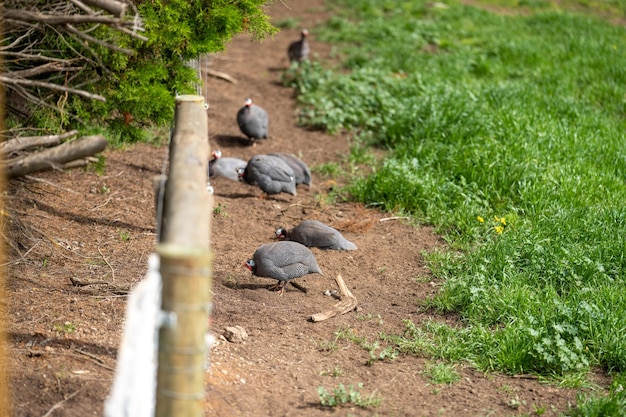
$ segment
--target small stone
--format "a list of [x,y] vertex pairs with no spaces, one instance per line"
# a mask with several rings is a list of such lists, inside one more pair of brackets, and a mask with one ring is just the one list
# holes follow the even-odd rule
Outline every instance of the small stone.
[[225,339],[232,343],[241,343],[247,339],[248,337],[246,330],[241,326],[234,326],[232,327],[227,327],[222,335],[226,338]]

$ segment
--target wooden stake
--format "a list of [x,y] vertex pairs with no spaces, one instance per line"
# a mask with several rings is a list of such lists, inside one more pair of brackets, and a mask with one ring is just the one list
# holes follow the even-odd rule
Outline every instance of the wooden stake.
[[206,190],[209,151],[206,110],[203,96],[177,96],[175,124],[175,129],[170,146],[170,162],[169,177],[165,183],[165,198],[159,245],[157,251],[160,256],[160,269],[162,280],[162,309],[165,319],[159,333],[159,351],[157,376],[156,417],[204,417],[204,380],[207,356],[206,338],[211,297],[211,267],[212,263],[209,246],[212,197]]
[[160,329],[156,401],[156,417],[173,417],[177,416],[196,417],[203,417],[205,400],[204,379],[206,368],[207,353],[205,337],[208,329],[208,319],[210,311],[211,267],[211,258],[208,248],[202,248],[174,245],[160,245],[157,250],[160,256],[162,283],[162,309],[171,319],[166,321]]

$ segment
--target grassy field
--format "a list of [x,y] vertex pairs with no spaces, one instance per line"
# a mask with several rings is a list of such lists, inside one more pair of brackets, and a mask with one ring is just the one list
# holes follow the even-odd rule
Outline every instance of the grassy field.
[[291,73],[290,83],[298,88],[302,122],[332,131],[347,130],[354,135],[353,163],[371,160],[368,149],[379,146],[390,151],[367,175],[357,175],[347,190],[356,200],[410,217],[419,223],[434,225],[451,246],[449,251],[427,254],[432,271],[443,282],[440,294],[422,307],[459,313],[466,325],[456,330],[435,322],[418,324],[407,321],[404,335],[384,335],[386,343],[398,351],[426,355],[443,363],[468,362],[481,369],[516,374],[532,373],[566,386],[584,386],[590,371],[601,367],[613,377],[610,395],[582,399],[573,415],[626,415],[626,279],[626,28],[602,18],[625,18],[626,1],[473,1],[471,6],[453,2],[346,0],[333,2],[334,16],[324,27],[314,28],[317,39],[333,43],[342,66],[333,68],[315,62]]

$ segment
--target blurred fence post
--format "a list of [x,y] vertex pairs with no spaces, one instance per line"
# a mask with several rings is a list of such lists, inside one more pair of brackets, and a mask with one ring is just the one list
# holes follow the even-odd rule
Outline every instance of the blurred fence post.
[[206,340],[210,312],[212,260],[209,246],[212,199],[206,188],[209,151],[207,124],[207,114],[203,97],[195,95],[177,96],[174,131],[171,140],[169,174],[165,185],[163,217],[157,252],[160,256],[160,269],[162,281],[162,310],[164,314],[163,324],[159,332],[159,344],[155,416],[160,417],[202,417],[204,413],[204,380],[208,358]]

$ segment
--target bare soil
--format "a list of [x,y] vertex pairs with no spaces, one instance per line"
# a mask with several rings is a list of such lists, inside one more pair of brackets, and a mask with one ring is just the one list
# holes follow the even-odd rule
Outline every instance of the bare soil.
[[[576,390],[556,388],[531,377],[484,374],[467,365],[457,365],[461,380],[449,385],[434,385],[424,373],[429,358],[404,355],[368,365],[369,353],[355,343],[335,336],[344,330],[372,343],[382,334],[402,333],[406,318],[418,324],[432,318],[461,326],[456,318],[418,310],[418,302],[436,293],[439,284],[432,279],[421,254],[445,246],[429,227],[414,227],[402,219],[350,202],[327,203],[326,197],[335,183],[314,173],[312,188],[298,188],[298,196],[281,195],[261,200],[260,189],[220,178],[212,181],[215,197],[211,242],[214,253],[214,311],[210,328],[220,341],[211,353],[211,367],[206,376],[206,415],[227,416],[455,416],[558,415],[576,401]],[[8,259],[9,365],[14,416],[76,416],[101,415],[112,380],[125,314],[125,290],[139,282],[147,270],[147,259],[156,243],[152,180],[167,164],[167,147],[142,144],[107,152],[104,175],[88,170],[44,173],[8,184],[6,203],[15,217],[4,230],[13,243]],[[234,39],[226,52],[212,58],[211,69],[229,74],[239,82],[235,84],[208,76],[205,93],[209,103],[209,127],[211,148],[220,147],[225,155],[247,159],[254,154],[279,151],[297,154],[312,167],[326,162],[344,163],[350,148],[348,136],[331,136],[297,127],[294,92],[280,84],[281,73],[287,66],[287,44],[298,38],[299,28],[285,29],[272,40],[257,43],[244,36]],[[265,288],[274,281],[252,276],[242,264],[260,245],[271,241],[277,226],[291,227],[304,219],[316,219],[335,226],[359,246],[357,251],[313,251],[325,275],[309,275],[297,281],[309,291],[305,293],[289,285],[283,297]],[[270,113],[270,138],[248,147],[235,122],[235,114],[247,96]],[[327,17],[322,1],[276,2],[268,11],[274,19],[298,18],[310,29]],[[358,310],[317,324],[309,321],[309,315],[329,309],[337,300],[323,293],[336,289],[334,278],[340,273],[359,302]],[[363,397],[382,397],[379,407],[360,407],[349,404],[334,408],[321,406],[317,390],[320,385],[331,391],[340,384],[358,386]],[[249,335],[243,343],[231,343],[220,337],[227,326],[243,326]],[[330,47],[316,41],[313,29],[311,39],[314,59],[330,59]],[[88,286],[74,286],[71,280],[99,282]]]

